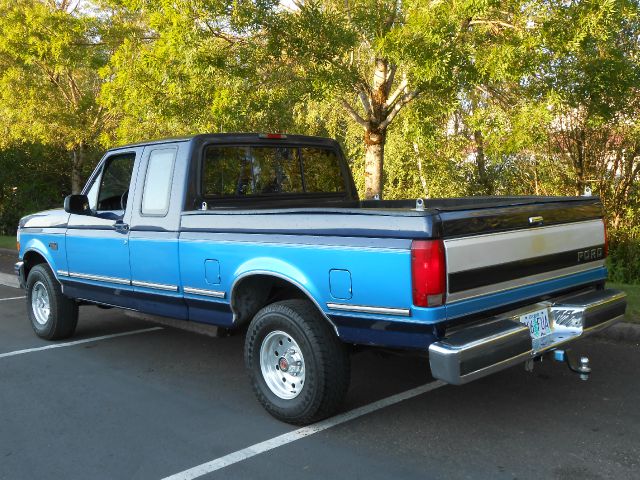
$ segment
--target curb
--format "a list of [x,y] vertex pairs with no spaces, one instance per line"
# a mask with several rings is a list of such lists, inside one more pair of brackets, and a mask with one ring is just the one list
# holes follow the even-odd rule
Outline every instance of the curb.
[[0,248],[0,253],[8,254],[13,255],[17,258],[18,256],[18,252],[14,249]]

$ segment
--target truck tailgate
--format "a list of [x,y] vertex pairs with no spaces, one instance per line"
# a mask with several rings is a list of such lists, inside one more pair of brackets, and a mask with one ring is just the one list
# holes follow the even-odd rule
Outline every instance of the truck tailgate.
[[439,233],[444,242],[447,271],[447,305],[462,301],[598,269],[603,271],[606,248],[605,228],[602,218],[602,205],[598,197],[486,197],[427,201],[425,206],[438,212]]
[[449,303],[578,273],[604,265],[605,249],[605,236],[603,223],[600,219],[548,226],[541,226],[519,230],[468,236],[444,240],[448,279],[447,301]]

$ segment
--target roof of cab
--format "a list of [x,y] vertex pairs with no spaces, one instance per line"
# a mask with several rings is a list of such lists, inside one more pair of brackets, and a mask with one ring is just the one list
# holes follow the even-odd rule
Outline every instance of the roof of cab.
[[280,138],[267,138],[261,137],[262,133],[214,133],[210,134],[200,134],[189,136],[159,139],[123,145],[111,148],[109,152],[135,147],[164,144],[169,143],[188,142],[193,141],[199,144],[211,142],[215,143],[217,141],[226,143],[238,141],[236,142],[258,141],[267,143],[275,141],[283,141],[286,143],[293,143],[306,142],[312,144],[323,145],[335,144],[335,140],[329,138],[323,137],[300,135],[285,134]]

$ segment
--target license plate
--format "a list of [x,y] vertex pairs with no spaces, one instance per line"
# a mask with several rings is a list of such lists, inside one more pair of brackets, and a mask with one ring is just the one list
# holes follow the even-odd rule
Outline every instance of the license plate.
[[520,323],[529,326],[531,337],[533,339],[537,339],[551,333],[551,325],[550,325],[548,309],[543,309],[520,316]]

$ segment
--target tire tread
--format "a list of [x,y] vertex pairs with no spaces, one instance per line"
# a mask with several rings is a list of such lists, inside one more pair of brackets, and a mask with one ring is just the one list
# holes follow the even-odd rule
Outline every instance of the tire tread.
[[[245,345],[245,363],[252,381],[253,390],[261,404],[275,417],[286,422],[299,425],[309,424],[330,416],[338,409],[344,399],[350,383],[350,361],[347,346],[339,340],[329,324],[322,316],[315,305],[306,300],[294,299],[276,302],[265,307],[257,313],[248,330]],[[256,338],[260,333],[263,322],[272,314],[284,315],[304,331],[310,347],[318,361],[318,370],[321,383],[317,386],[319,393],[309,404],[307,409],[303,412],[293,414],[273,404],[258,383],[262,373],[253,371],[253,355],[259,355],[260,346]],[[314,395],[308,389],[300,394]]]
[[[47,264],[38,264],[31,269],[27,281],[27,308],[33,329],[38,336],[50,340],[59,340],[69,338],[75,333],[78,317],[78,306],[74,300],[64,296],[60,285]],[[50,296],[50,307],[51,311],[50,316],[51,325],[47,328],[39,330],[36,326],[31,307],[31,294],[30,290],[33,284],[38,280],[38,276],[46,285],[49,290]]]

